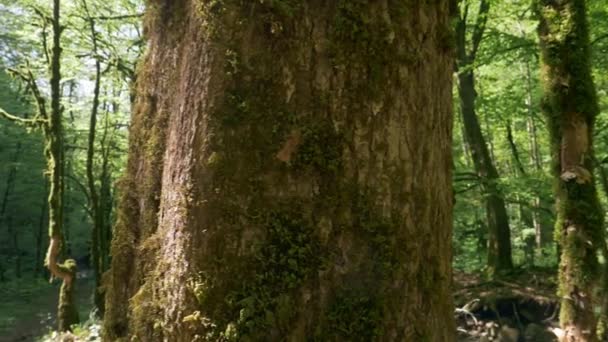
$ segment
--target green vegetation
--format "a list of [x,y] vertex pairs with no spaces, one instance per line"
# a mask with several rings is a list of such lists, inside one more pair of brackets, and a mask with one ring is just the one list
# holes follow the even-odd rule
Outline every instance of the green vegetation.
[[[0,1],[0,298],[0,336],[17,336],[33,315],[53,312],[45,324],[36,323],[35,332],[44,335],[57,314],[69,322],[86,319],[94,306],[97,319],[106,319],[118,336],[128,336],[133,320],[160,337],[167,328],[155,315],[169,305],[165,296],[151,301],[164,274],[155,261],[169,236],[158,233],[163,215],[173,215],[204,230],[211,221],[226,231],[206,231],[213,246],[193,257],[202,260],[216,252],[215,262],[192,268],[197,275],[187,277],[189,311],[175,317],[202,338],[253,341],[285,335],[299,318],[302,302],[318,299],[320,326],[296,333],[316,341],[382,341],[385,314],[397,285],[384,280],[396,275],[411,282],[413,288],[429,288],[452,272],[418,275],[423,266],[437,263],[432,257],[409,264],[408,253],[422,254],[428,246],[411,243],[413,232],[398,233],[418,221],[441,215],[438,209],[401,205],[414,198],[427,199],[434,189],[411,187],[405,177],[426,177],[426,158],[414,163],[409,158],[425,149],[409,136],[392,136],[398,146],[414,146],[412,151],[390,151],[386,137],[402,127],[425,121],[417,112],[444,110],[432,100],[439,90],[403,104],[399,95],[416,93],[426,80],[403,65],[423,70],[430,57],[422,47],[431,40],[454,54],[453,121],[452,157],[443,168],[452,170],[454,197],[452,240],[455,277],[482,274],[476,284],[490,285],[491,299],[479,297],[486,309],[466,306],[479,292],[456,304],[478,316],[503,315],[503,283],[545,275],[550,284],[530,283],[535,302],[540,288],[548,307],[561,300],[561,327],[585,324],[588,331],[598,328],[598,339],[608,338],[608,255],[605,214],[608,209],[608,5],[602,0],[583,1],[473,0],[454,1],[452,28],[429,36],[431,18],[418,13],[409,28],[383,12],[405,17],[412,2],[337,0],[328,5],[327,27],[297,26],[298,19],[310,15],[312,2],[289,0],[231,0],[191,1],[196,22],[183,26],[188,9],[163,1],[119,0],[62,0],[60,24],[53,15],[53,3],[30,0]],[[209,88],[224,95],[204,113],[209,136],[192,135],[192,141],[204,151],[185,175],[165,175],[168,157],[184,151],[171,144],[168,127],[179,126],[173,115],[200,105],[208,96],[178,88],[174,74],[195,67],[176,58],[197,51],[180,40],[200,25],[199,43],[215,42],[206,47],[224,73]],[[72,282],[47,284],[46,249],[56,239],[56,275]],[[170,177],[191,177],[179,188],[179,199],[161,197],[160,188]],[[154,50],[145,56],[146,39],[159,41],[175,55]],[[74,327],[52,327],[82,335],[97,322]],[[308,292],[324,280],[329,284],[321,300]],[[510,324],[523,332],[533,319],[518,316]],[[338,260],[356,268],[332,279]],[[349,260],[336,245],[338,240],[359,253]],[[438,237],[432,231],[415,233],[425,243],[435,243]],[[125,305],[105,304],[106,294],[122,298]],[[167,99],[180,96],[189,100],[167,107]],[[288,192],[297,188],[311,192],[305,199]],[[175,201],[173,208],[160,214],[162,201]],[[389,164],[389,154],[399,154],[401,164]],[[192,90],[207,80],[187,79]],[[334,286],[338,280],[353,279],[352,286]],[[108,273],[113,257],[125,260]],[[412,83],[399,83],[394,75],[413,78]],[[400,118],[383,118],[396,107]],[[394,44],[404,36],[417,44]],[[283,183],[294,188],[284,193],[276,190]],[[122,281],[134,274],[139,278],[128,284]],[[362,274],[372,274],[375,279],[357,278]],[[139,156],[127,162],[127,152]],[[127,139],[129,128],[138,135]],[[191,213],[200,206],[205,214]]]
[[[112,4],[99,1],[56,1],[46,4],[25,0],[0,2],[2,48],[0,54],[1,119],[3,167],[0,174],[2,196],[0,220],[0,238],[8,248],[0,250],[0,289],[6,281],[28,281],[50,277],[43,267],[43,262],[53,274],[52,278],[61,278],[64,282],[55,306],[60,330],[70,330],[73,323],[78,321],[77,302],[88,296],[76,296],[81,280],[76,281],[77,274],[87,274],[93,266],[95,282],[100,285],[102,273],[107,269],[115,188],[113,184],[120,174],[125,159],[120,151],[125,149],[130,101],[130,84],[134,79],[134,63],[141,51],[139,32],[140,4],[122,0]],[[94,119],[99,125],[89,125],[86,113],[91,106]],[[89,93],[91,77],[97,82],[95,95]],[[103,297],[97,302],[97,314],[103,315]],[[98,65],[96,77],[89,67],[91,63]],[[101,222],[92,231],[91,222]],[[32,19],[27,22],[21,20],[25,15]],[[103,294],[100,286],[95,293]]]

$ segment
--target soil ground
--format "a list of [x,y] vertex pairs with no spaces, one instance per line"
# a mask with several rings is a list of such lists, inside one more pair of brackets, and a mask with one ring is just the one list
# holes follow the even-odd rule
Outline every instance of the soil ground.
[[[33,342],[56,327],[56,315],[59,290],[59,281],[52,284],[46,284],[40,283],[26,291],[14,290],[0,290],[0,330],[0,342]],[[81,321],[86,321],[92,308],[92,294],[94,283],[90,278],[78,279],[76,294]]]

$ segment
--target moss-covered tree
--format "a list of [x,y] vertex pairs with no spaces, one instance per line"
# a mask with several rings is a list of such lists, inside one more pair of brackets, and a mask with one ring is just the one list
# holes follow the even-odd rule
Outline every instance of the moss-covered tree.
[[[63,180],[63,138],[61,92],[61,54],[62,50],[60,42],[61,34],[64,28],[60,25],[60,0],[54,0],[52,16],[43,18],[51,23],[53,35],[49,61],[50,109],[46,103],[47,99],[38,87],[36,79],[28,65],[10,71],[24,82],[27,89],[32,95],[37,107],[37,114],[32,119],[19,117],[0,109],[0,116],[12,121],[28,126],[41,129],[44,135],[45,147],[45,154],[49,184],[48,210],[49,214],[49,235],[50,239],[45,261],[52,277],[58,278],[63,281],[60,292],[57,318],[59,331],[65,331],[70,330],[71,326],[78,322],[78,313],[76,309],[73,294],[76,277],[76,262],[70,258],[63,263],[59,262],[63,239],[62,225],[63,221],[62,184]],[[46,16],[41,11],[39,15]]]
[[112,266],[107,284],[105,335],[108,340],[233,341],[452,341],[454,334],[451,293],[451,212],[453,200],[451,182],[451,102],[453,37],[450,27],[451,1],[337,0],[333,1],[149,0],[145,25],[150,46],[138,76],[128,164],[112,246]]
[[561,247],[561,259],[559,269],[559,292],[561,299],[560,322],[565,335],[564,341],[597,341],[594,307],[596,303],[594,292],[600,272],[597,255],[604,242],[603,221],[603,212],[598,201],[593,173],[593,128],[598,109],[595,87],[591,76],[589,35],[586,14],[586,2],[582,0],[538,0],[537,7],[540,19],[539,31],[542,53],[542,79],[544,90],[543,110],[546,115],[551,136],[554,175],[558,217],[555,228],[556,239]]

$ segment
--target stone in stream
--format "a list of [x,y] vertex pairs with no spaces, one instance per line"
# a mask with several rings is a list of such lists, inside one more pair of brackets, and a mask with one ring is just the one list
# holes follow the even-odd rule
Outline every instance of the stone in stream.
[[518,342],[519,340],[520,331],[518,329],[511,327],[507,325],[503,325],[500,329],[497,340],[495,341],[504,342]]
[[557,341],[557,337],[550,331],[544,326],[534,323],[530,323],[532,324],[527,325],[524,332],[524,340],[531,342],[552,342]]

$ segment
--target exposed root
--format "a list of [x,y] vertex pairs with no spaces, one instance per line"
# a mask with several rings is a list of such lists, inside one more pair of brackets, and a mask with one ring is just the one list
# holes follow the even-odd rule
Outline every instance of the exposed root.
[[[555,288],[553,283],[549,282],[532,286],[523,278],[518,280],[516,275],[508,281],[504,280],[486,281],[474,276],[469,275],[457,274],[456,279],[455,303],[461,307],[455,310],[457,325],[458,341],[517,341],[552,342],[557,340],[555,329],[558,325],[555,319],[555,314],[558,310],[558,299],[554,294]],[[551,279],[548,275],[543,279]]]

